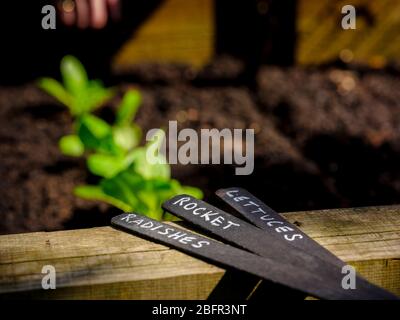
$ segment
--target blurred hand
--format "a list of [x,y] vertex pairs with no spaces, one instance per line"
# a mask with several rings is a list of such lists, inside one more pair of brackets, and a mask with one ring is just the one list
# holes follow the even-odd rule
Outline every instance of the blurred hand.
[[110,20],[117,21],[120,17],[120,0],[63,0],[59,2],[58,8],[62,22],[67,26],[76,26],[81,29],[91,28],[98,29],[104,28]]

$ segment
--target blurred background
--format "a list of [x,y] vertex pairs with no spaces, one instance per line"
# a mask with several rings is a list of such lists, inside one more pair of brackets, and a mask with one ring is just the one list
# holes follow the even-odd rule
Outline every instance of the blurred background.
[[[110,217],[118,211],[102,203],[90,202],[75,197],[71,192],[75,185],[93,180],[86,170],[84,161],[61,156],[57,145],[59,138],[71,131],[71,120],[65,109],[52,98],[37,88],[34,81],[41,76],[60,78],[59,63],[64,54],[74,54],[85,65],[91,78],[101,78],[105,84],[116,86],[120,96],[129,88],[139,88],[144,98],[136,121],[145,130],[166,126],[168,120],[177,120],[181,128],[252,128],[256,131],[255,150],[255,170],[251,176],[235,176],[233,165],[176,165],[172,167],[173,176],[184,183],[201,188],[207,201],[216,202],[213,194],[218,188],[236,186],[247,188],[279,212],[330,208],[396,204],[400,199],[400,40],[400,0],[367,1],[309,0],[150,0],[120,1],[122,16],[97,29],[66,26],[58,15],[56,31],[41,28],[42,6],[53,2],[39,1],[8,1],[2,4],[0,70],[0,189],[0,232],[5,233],[85,227],[108,224]],[[342,7],[348,4],[356,7],[356,30],[342,30]],[[115,106],[116,101],[111,100],[98,115],[106,119]],[[52,3],[58,8],[67,5],[65,1]]]

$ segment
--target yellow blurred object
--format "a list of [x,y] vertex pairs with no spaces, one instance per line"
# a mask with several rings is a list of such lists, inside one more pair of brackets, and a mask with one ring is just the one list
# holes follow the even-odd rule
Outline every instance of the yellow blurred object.
[[[339,59],[345,63],[356,62],[367,64],[374,68],[383,68],[387,61],[400,60],[400,0],[352,0],[351,4],[356,8],[357,17],[355,30],[344,30],[341,26],[342,15],[341,10],[343,6],[349,4],[347,0],[298,0],[296,28],[298,36],[296,54],[296,63],[306,65],[312,64],[317,65]],[[114,62],[119,66],[129,65],[146,62],[173,63],[185,63],[200,68],[209,62],[215,51],[216,18],[215,11],[215,0],[165,0],[132,35],[114,58]],[[267,2],[259,0],[257,8],[260,14],[270,13]],[[249,33],[249,37],[255,36]]]
[[387,63],[387,59],[384,56],[378,55],[374,56],[373,56],[370,58],[368,63],[371,68],[379,69],[384,67]]
[[347,49],[342,49],[339,54],[340,59],[344,62],[346,63],[350,63],[354,58],[354,54],[351,50]]
[[[298,35],[297,52],[297,62],[301,64],[319,64],[339,59],[345,62],[355,61],[365,63],[377,68],[383,67],[387,61],[400,59],[400,0],[381,0],[377,1],[361,0],[344,1],[340,0],[299,0],[297,26]],[[356,8],[357,17],[355,30],[344,30],[341,26],[342,13],[341,8],[349,3]]]
[[200,67],[206,64],[211,58],[214,52],[214,0],[165,0],[151,15],[135,32],[134,36],[125,44],[115,58],[114,61],[118,66],[129,65],[144,62],[175,63],[186,63],[196,67]]

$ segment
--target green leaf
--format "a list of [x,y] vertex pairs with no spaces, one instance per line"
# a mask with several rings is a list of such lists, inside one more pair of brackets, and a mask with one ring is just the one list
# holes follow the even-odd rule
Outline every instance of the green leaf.
[[166,160],[165,156],[161,152],[161,146],[163,142],[165,135],[164,131],[160,129],[153,137],[153,139],[147,143],[145,147],[137,148],[133,151],[134,155],[134,163],[133,170],[144,176],[145,179],[156,179],[169,180],[171,174],[169,165]]
[[138,190],[145,187],[146,182],[145,181],[142,176],[138,175],[138,174],[127,171],[124,171],[120,173],[117,178],[120,179],[126,183],[124,184],[127,184],[131,190]]
[[105,202],[126,212],[132,211],[132,207],[129,205],[118,199],[108,195],[104,192],[100,186],[83,185],[81,186],[77,186],[74,190],[74,194],[79,197],[88,200],[94,200],[101,201]]
[[65,88],[73,95],[77,95],[82,93],[86,88],[88,81],[88,77],[85,69],[81,62],[75,57],[70,55],[67,55],[62,59],[61,64],[61,72]]
[[57,80],[50,78],[40,78],[37,82],[38,87],[40,88],[55,98],[59,101],[66,106],[70,108],[70,112],[72,113],[71,107],[72,101],[72,99],[68,92],[65,90],[61,83],[60,84]]
[[68,135],[63,137],[62,137],[59,142],[59,147],[61,151],[64,155],[75,157],[78,157],[83,155],[85,150],[84,145],[80,139],[77,135]]
[[111,126],[101,119],[92,115],[88,114],[81,117],[78,122],[78,134],[81,140],[87,148],[93,149],[97,149],[101,144],[103,138],[104,140],[107,136],[111,136],[112,132]]
[[81,124],[87,127],[92,134],[97,138],[100,139],[105,137],[111,133],[111,126],[106,122],[100,118],[93,115],[85,115],[85,116],[81,118]]
[[136,195],[137,190],[137,186],[133,187],[124,180],[118,176],[111,179],[105,179],[101,181],[101,185],[105,193],[116,198],[117,198],[125,203],[129,204],[133,210],[137,210],[140,213],[144,213],[143,208],[140,204],[139,200]]
[[115,95],[115,90],[113,89],[104,88],[103,84],[97,80],[90,80],[88,84],[84,92],[83,91],[84,96],[81,98],[82,102],[82,111],[87,113],[92,111],[96,109],[104,103]]
[[135,116],[138,109],[141,103],[141,95],[138,90],[129,90],[124,96],[118,109],[116,116],[116,124],[120,126],[125,126],[130,124]]
[[170,177],[170,168],[166,161],[163,164],[162,162],[153,164],[148,161],[147,156],[147,149],[142,147],[140,148],[136,148],[130,155],[131,158],[133,158],[133,162],[132,169],[136,172],[141,175],[146,179],[161,179],[168,180]]
[[87,161],[87,165],[90,171],[94,174],[103,177],[108,178],[112,178],[120,172],[124,170],[129,164],[128,162],[127,164],[125,158],[121,157],[104,154],[93,154],[88,157]]
[[121,157],[126,155],[126,150],[125,150],[115,142],[114,138],[112,134],[111,134],[104,137],[106,138],[101,139],[100,143],[97,149],[98,153],[99,152],[105,153],[117,156],[121,156]]
[[122,148],[127,151],[130,150],[135,147],[140,143],[141,135],[141,129],[137,125],[133,124],[130,126],[124,126],[120,127],[118,126],[113,128],[113,135],[115,143]]
[[157,195],[158,194],[151,190],[139,190],[138,195],[139,199],[144,203],[147,208],[146,212],[146,216],[157,220],[161,220],[163,212],[162,207],[161,209],[161,204],[157,196]]

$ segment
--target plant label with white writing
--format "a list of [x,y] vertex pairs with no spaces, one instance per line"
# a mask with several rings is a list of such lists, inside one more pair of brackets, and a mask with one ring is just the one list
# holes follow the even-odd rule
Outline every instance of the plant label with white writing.
[[[342,277],[341,268],[337,265],[328,262],[300,249],[289,245],[285,242],[268,233],[205,202],[192,197],[188,195],[178,195],[163,203],[163,208],[169,212],[209,232],[218,238],[245,249],[270,260],[284,268],[295,268],[297,273],[301,272],[316,277],[323,283],[325,288],[335,289],[341,283]],[[353,296],[358,296],[361,300],[363,295],[379,297],[388,296],[394,297],[391,294],[382,289],[371,284],[362,278],[357,276],[357,289],[352,292]],[[306,278],[303,283],[307,283]]]
[[328,250],[323,247],[303,232],[297,227],[289,222],[278,213],[272,209],[245,189],[239,188],[230,188],[226,189],[219,189],[216,193],[219,197],[233,208],[251,223],[272,235],[280,238],[284,240],[289,244],[293,246],[308,252],[320,258],[339,266],[343,266],[347,264],[341,260]]
[[232,268],[252,274],[265,280],[272,281],[303,292],[322,299],[363,299],[389,298],[385,295],[372,295],[368,290],[359,292],[363,294],[355,294],[341,288],[339,276],[334,282],[321,278],[319,274],[310,273],[303,269],[277,262],[225,244],[172,225],[157,221],[135,213],[126,213],[114,217],[111,222],[114,227],[135,234],[139,235],[157,242],[180,250],[186,253],[213,263],[223,267]]

